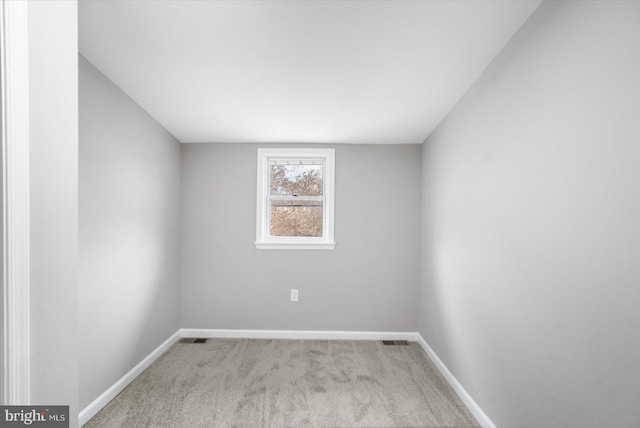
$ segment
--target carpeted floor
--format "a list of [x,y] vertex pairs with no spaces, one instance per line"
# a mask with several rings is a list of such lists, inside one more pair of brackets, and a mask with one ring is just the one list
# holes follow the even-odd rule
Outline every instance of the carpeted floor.
[[88,428],[104,427],[355,427],[477,427],[478,424],[417,343],[411,343],[407,346],[386,346],[377,341],[332,341],[233,339],[208,339],[206,343],[178,343],[173,346],[84,426]]

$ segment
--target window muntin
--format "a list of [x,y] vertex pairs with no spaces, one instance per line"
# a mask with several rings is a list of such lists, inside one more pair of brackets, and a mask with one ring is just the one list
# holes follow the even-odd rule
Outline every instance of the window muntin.
[[256,246],[261,249],[271,248],[286,249],[331,249],[336,245],[333,241],[333,171],[334,149],[258,149],[258,194]]

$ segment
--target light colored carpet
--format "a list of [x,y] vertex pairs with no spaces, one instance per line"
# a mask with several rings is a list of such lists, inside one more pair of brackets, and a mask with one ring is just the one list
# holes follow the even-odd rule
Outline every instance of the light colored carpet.
[[386,346],[377,341],[338,341],[227,339],[209,339],[205,344],[178,343],[173,346],[92,419],[84,427],[357,427],[477,427],[478,424],[417,343],[406,346]]

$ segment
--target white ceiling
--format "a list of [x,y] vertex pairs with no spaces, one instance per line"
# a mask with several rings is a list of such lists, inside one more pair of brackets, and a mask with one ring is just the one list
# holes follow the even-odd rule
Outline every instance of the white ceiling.
[[79,4],[80,52],[178,139],[182,142],[409,143],[422,143],[541,2],[512,0],[430,1],[136,1],[86,0]]

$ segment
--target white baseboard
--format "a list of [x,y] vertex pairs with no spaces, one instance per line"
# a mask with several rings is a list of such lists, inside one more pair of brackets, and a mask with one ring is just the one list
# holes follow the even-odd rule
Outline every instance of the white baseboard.
[[86,407],[79,413],[79,425],[82,426],[88,421],[123,390],[138,376],[147,368],[172,345],[180,339],[181,335],[181,331],[179,330],[165,341],[113,385]]
[[324,331],[302,330],[247,330],[225,329],[188,329],[181,329],[181,337],[186,338],[248,338],[271,339],[301,339],[324,340],[402,340],[417,341],[417,333],[413,332],[380,332],[358,331]]
[[496,426],[482,410],[479,406],[462,386],[420,334],[416,332],[417,339],[416,339],[430,359],[431,359],[441,373],[476,419],[483,428],[496,428]]

